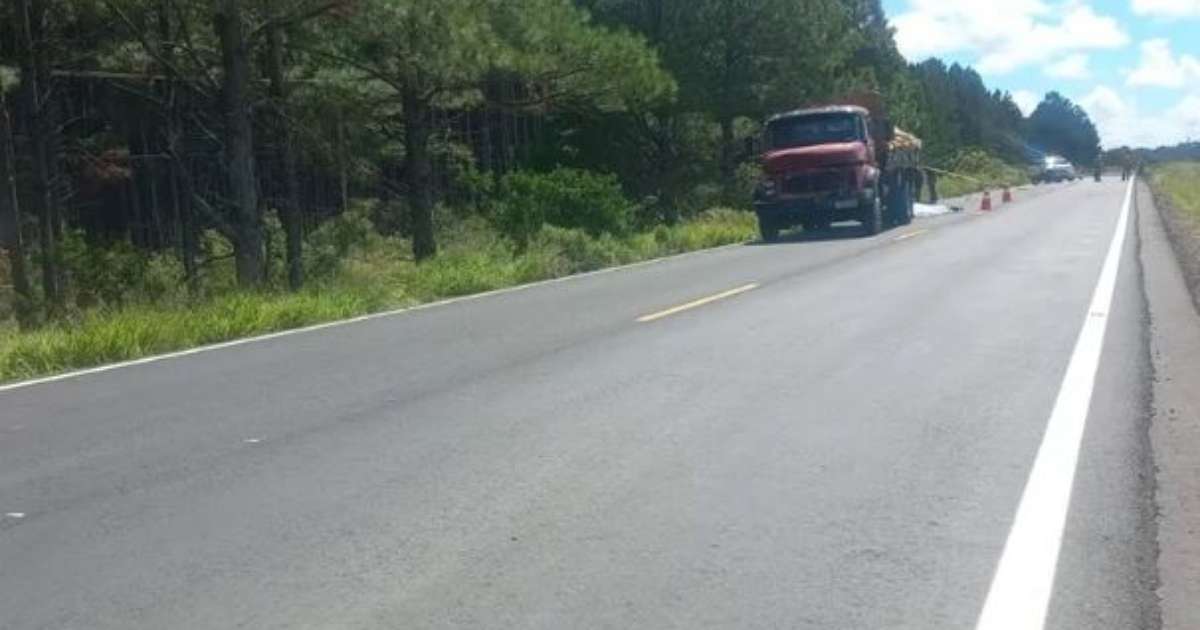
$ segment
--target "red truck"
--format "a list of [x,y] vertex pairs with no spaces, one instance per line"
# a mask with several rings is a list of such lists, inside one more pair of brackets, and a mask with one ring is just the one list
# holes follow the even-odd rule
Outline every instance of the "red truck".
[[773,116],[765,123],[761,160],[763,176],[754,193],[754,203],[763,241],[772,242],[778,239],[780,231],[800,225],[806,230],[825,230],[835,221],[860,221],[865,235],[875,235],[887,225],[910,224],[913,214],[913,193],[920,176],[920,139],[894,127],[886,117],[871,114],[881,109],[854,105],[834,105],[792,111]]

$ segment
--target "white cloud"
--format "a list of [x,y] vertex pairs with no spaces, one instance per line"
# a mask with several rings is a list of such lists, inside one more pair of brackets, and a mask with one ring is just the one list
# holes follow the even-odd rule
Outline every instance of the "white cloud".
[[1043,72],[1048,76],[1057,78],[1074,79],[1085,79],[1091,76],[1089,65],[1089,59],[1087,55],[1080,53],[1076,53],[1068,56],[1059,61],[1045,67]]
[[896,17],[892,22],[897,30],[897,45],[907,58],[914,61],[937,55],[956,53],[975,54],[978,58],[977,66],[982,72],[1004,74],[1026,65],[1046,63],[1050,59],[1079,51],[1117,48],[1128,44],[1129,38],[1117,20],[1112,17],[1098,14],[1089,6],[1077,0],[1055,3],[1038,0],[1012,0],[1002,3],[995,0],[911,0],[907,11]]
[[1107,86],[1099,86],[1078,100],[1098,128],[1104,147],[1111,148],[1122,146],[1143,147],[1163,146],[1200,138],[1200,93],[1188,95],[1174,105],[1161,112],[1149,112],[1142,109],[1135,97],[1122,94]]
[[1181,17],[1200,16],[1200,0],[1133,0],[1132,9],[1137,15],[1164,17]]
[[1028,117],[1036,108],[1041,101],[1041,97],[1029,90],[1017,90],[1011,93],[1013,100],[1024,115]]
[[1169,41],[1165,39],[1154,39],[1143,42],[1141,46],[1141,54],[1138,66],[1128,74],[1126,81],[1129,86],[1153,86],[1171,88],[1180,88],[1192,81],[1200,81],[1200,59],[1186,54],[1175,57],[1171,51]]

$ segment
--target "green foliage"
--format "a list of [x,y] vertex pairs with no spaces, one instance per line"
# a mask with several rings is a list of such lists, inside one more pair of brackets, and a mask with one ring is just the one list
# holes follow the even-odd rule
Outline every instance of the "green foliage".
[[951,198],[984,190],[994,190],[1003,186],[1017,186],[1029,183],[1028,172],[1023,168],[1013,165],[982,149],[969,147],[958,152],[948,165],[948,170],[960,176],[943,176],[938,179],[938,191],[941,198]]
[[338,58],[361,71],[368,79],[398,92],[406,85],[438,94],[441,101],[460,108],[482,97],[479,88],[490,74],[506,72],[535,80],[558,101],[575,101],[599,107],[617,107],[654,101],[671,95],[675,84],[659,66],[657,58],[639,37],[591,25],[588,15],[566,0],[366,0],[358,2],[351,18],[337,24],[327,43]]
[[307,235],[304,250],[305,273],[308,277],[317,279],[330,277],[337,271],[341,263],[354,248],[366,244],[375,232],[369,215],[375,204],[360,203],[342,214],[324,223]]
[[1075,164],[1086,165],[1093,165],[1100,156],[1100,142],[1097,130],[1085,111],[1079,106],[1056,92],[1050,92],[1029,118],[1029,135],[1031,143],[1042,152],[1060,154]]
[[132,300],[159,300],[177,292],[182,274],[182,267],[174,257],[167,254],[150,254],[123,240],[103,246],[87,245],[81,232],[73,230],[65,233],[60,245],[60,257],[65,272],[72,282],[76,307],[82,309],[99,306],[118,307]]
[[635,207],[624,196],[616,176],[605,175],[574,169],[560,168],[548,173],[518,171],[505,175],[501,180],[493,212],[498,228],[502,233],[523,246],[545,224],[566,228],[577,228],[595,237],[605,234],[624,234],[630,227]]
[[926,156],[935,164],[944,167],[950,166],[964,147],[979,147],[1011,161],[1019,161],[1027,158],[1024,140],[1024,118],[1008,93],[988,90],[979,74],[971,68],[953,64],[948,67],[940,60],[932,59],[911,67],[910,71],[919,86],[921,114],[913,128],[925,141]]

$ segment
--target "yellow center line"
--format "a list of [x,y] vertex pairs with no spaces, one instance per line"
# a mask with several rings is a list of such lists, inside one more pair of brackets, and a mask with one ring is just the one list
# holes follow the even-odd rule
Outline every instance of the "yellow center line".
[[930,230],[927,229],[920,229],[915,231],[899,235],[893,239],[896,241],[901,241],[916,237],[926,233]]
[[664,310],[643,316],[638,318],[636,322],[643,323],[652,322],[681,312],[699,307],[713,302],[731,297],[750,291],[759,287],[759,283],[750,283],[745,285],[683,304]]

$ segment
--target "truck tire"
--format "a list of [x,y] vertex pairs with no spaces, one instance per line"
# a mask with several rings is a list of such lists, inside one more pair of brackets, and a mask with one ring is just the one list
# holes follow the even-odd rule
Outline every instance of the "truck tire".
[[913,206],[912,194],[909,186],[907,182],[901,182],[894,188],[889,200],[888,209],[888,215],[889,223],[899,226],[910,224],[912,220]]
[[873,236],[880,233],[883,228],[883,202],[880,188],[877,184],[874,190],[873,201],[863,209],[863,216],[861,219],[862,229],[864,236]]
[[773,243],[779,240],[780,229],[777,223],[760,215],[758,221],[762,241],[766,243]]

